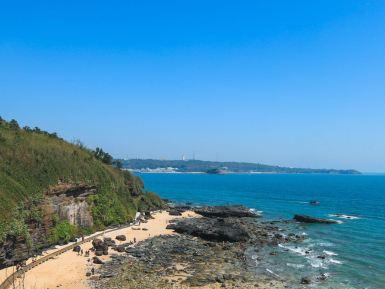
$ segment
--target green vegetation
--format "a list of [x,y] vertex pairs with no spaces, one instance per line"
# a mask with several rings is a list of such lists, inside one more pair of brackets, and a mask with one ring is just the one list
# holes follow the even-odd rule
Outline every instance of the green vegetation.
[[49,238],[49,243],[52,244],[56,244],[60,242],[66,243],[68,242],[75,237],[78,233],[78,229],[73,225],[68,222],[70,221],[65,220],[61,220],[56,216],[54,216],[54,226],[50,233]]
[[131,159],[127,160],[120,160],[122,163],[124,168],[134,170],[140,170],[164,168],[173,168],[180,172],[211,172],[211,170],[215,170],[221,168],[225,169],[229,172],[242,173],[256,172],[267,173],[309,173],[332,174],[360,174],[360,172],[353,170],[318,169],[298,168],[281,167],[255,163],[239,162],[217,162],[197,160],[166,160],[144,159]]
[[[41,207],[45,192],[61,183],[76,184],[85,184],[97,187],[97,194],[88,197],[88,203],[90,204],[96,230],[114,224],[127,222],[133,218],[137,210],[152,208],[163,203],[156,195],[144,192],[142,180],[128,172],[117,168],[122,164],[115,162],[112,167],[112,157],[100,148],[93,151],[85,147],[81,142],[69,143],[58,137],[56,133],[49,133],[37,128],[32,129],[28,127],[21,128],[15,119],[8,122],[0,118],[0,243],[6,234],[24,234],[28,237],[27,223],[44,223]],[[49,239],[54,242],[60,239],[67,240],[75,231],[63,220],[56,220],[54,228]]]
[[96,158],[100,160],[104,163],[107,164],[111,164],[113,159],[111,155],[106,152],[103,151],[103,149],[97,147],[95,151],[93,153],[95,157]]

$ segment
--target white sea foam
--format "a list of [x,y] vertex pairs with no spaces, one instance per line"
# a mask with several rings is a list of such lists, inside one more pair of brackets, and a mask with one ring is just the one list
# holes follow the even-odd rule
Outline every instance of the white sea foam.
[[254,253],[251,257],[252,260],[256,260],[258,256],[255,254]]
[[264,212],[263,211],[259,210],[254,209],[256,208],[251,208],[250,211],[256,214],[260,215]]
[[338,254],[334,252],[326,250],[323,250],[323,253],[329,256],[337,256]]
[[326,269],[328,268],[325,262],[322,262],[324,261],[316,257],[312,256],[313,257],[308,257],[306,258],[310,264],[313,268],[319,268]]
[[289,267],[297,268],[296,269],[302,268],[305,266],[302,264],[297,264],[291,263],[287,263],[285,264]]
[[318,245],[324,247],[332,247],[335,245],[333,243],[329,242],[319,242]]
[[339,264],[343,264],[343,262],[332,258],[331,257],[329,261],[330,263]]
[[330,217],[336,217],[342,219],[348,219],[352,220],[361,219],[360,217],[351,215],[341,214],[329,214]]
[[311,249],[308,248],[302,247],[295,246],[297,247],[285,245],[281,244],[277,245],[282,248],[290,251],[297,254],[302,256],[306,256],[307,255],[306,252],[307,252]]
[[280,276],[272,271],[272,270],[266,268],[266,271],[278,278],[280,278]]

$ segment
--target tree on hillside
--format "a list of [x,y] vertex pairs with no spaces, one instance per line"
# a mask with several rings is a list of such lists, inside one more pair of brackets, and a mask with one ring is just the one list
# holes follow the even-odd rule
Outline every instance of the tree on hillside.
[[32,129],[28,126],[24,126],[23,129],[28,132],[32,132]]
[[72,142],[73,144],[81,149],[87,149],[86,147],[80,139],[74,139]]
[[112,156],[106,152],[105,152],[100,148],[98,146],[94,152],[94,156],[98,159],[102,161],[104,163],[110,165],[112,164],[112,160],[113,160]]
[[122,169],[123,165],[121,160],[115,160],[114,163],[115,167],[119,169]]
[[9,124],[11,129],[16,130],[18,130],[20,128],[18,122],[14,119],[12,119]]
[[55,138],[59,138],[57,133],[55,132],[47,134],[51,137]]

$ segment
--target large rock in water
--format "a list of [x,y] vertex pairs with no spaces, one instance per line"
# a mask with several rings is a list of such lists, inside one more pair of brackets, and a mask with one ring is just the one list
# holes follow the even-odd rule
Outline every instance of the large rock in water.
[[194,210],[196,213],[209,218],[218,217],[222,218],[235,217],[251,217],[253,218],[261,216],[248,208],[240,205],[234,205],[232,206],[211,206],[199,208],[197,208]]
[[220,242],[224,241],[233,242],[237,242],[248,241],[250,238],[250,236],[246,229],[243,228],[229,219],[215,218],[205,219],[207,218],[192,218],[190,219],[186,219],[180,220],[173,224],[168,225],[166,229],[173,229],[175,232],[185,234],[191,235],[209,241],[213,241]]
[[295,215],[293,219],[299,222],[306,223],[313,223],[330,224],[334,224],[338,223],[336,220],[326,219],[317,218],[305,215]]

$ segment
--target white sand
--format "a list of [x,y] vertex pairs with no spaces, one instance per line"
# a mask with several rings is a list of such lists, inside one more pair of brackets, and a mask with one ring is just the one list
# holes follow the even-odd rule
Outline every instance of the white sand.
[[[95,255],[91,252],[90,257],[79,256],[76,252],[68,251],[34,268],[26,273],[24,280],[22,278],[18,279],[18,288],[29,289],[51,289],[55,288],[68,289],[88,289],[86,273],[90,271],[92,267],[101,266],[92,264],[92,257]],[[123,242],[116,241],[117,244],[129,242],[136,238],[137,242],[154,236],[168,234],[173,234],[173,230],[167,230],[166,227],[169,221],[179,217],[171,216],[166,212],[154,213],[154,219],[150,219],[147,223],[143,223],[139,226],[133,226],[136,228],[147,228],[147,231],[139,230],[133,230],[131,227],[105,233],[104,237],[110,237],[114,240],[117,235],[125,235],[128,239]],[[0,283],[15,270],[11,267],[6,269],[0,270]],[[87,242],[81,246],[84,252],[92,247],[91,242]],[[185,212],[182,217],[193,216],[197,216],[192,212]],[[101,256],[100,258],[106,262],[111,256]],[[57,249],[49,250],[43,254],[45,255],[61,248],[57,246]],[[110,253],[119,254],[110,250]]]

